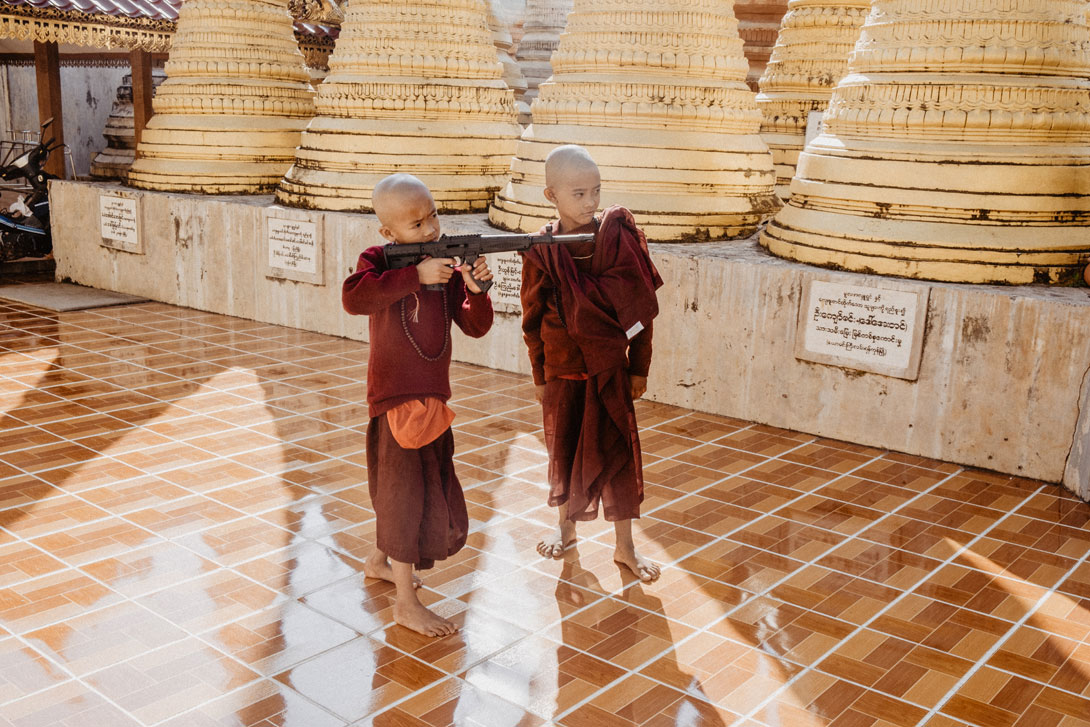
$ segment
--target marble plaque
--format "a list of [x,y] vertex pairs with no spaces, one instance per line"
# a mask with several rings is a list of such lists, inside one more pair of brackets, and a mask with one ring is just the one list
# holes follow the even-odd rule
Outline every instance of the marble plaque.
[[271,209],[265,219],[265,240],[268,253],[266,277],[285,279],[323,285],[322,244],[319,224],[311,220],[297,217],[290,218],[277,214],[283,210]]
[[795,356],[800,359],[911,380],[917,379],[922,348],[930,288],[922,285],[902,288],[864,286],[808,279],[803,286],[795,338]]
[[116,194],[101,194],[99,198],[100,208],[100,226],[101,246],[134,253],[143,253],[141,242],[138,198]]
[[494,310],[502,312],[515,313],[521,313],[521,303],[520,299],[522,260],[517,252],[495,253],[487,256],[490,269],[493,274],[493,285],[490,292]]

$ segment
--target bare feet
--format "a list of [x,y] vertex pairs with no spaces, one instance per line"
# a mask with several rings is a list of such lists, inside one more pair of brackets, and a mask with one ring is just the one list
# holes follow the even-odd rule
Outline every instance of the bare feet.
[[649,583],[659,579],[661,572],[660,567],[642,556],[633,549],[624,549],[618,548],[614,554],[614,561],[629,568],[641,582]]
[[425,635],[433,637],[444,636],[455,633],[458,629],[457,625],[450,621],[439,616],[425,607],[415,599],[398,599],[394,607],[393,613],[395,622],[404,627]]
[[[395,580],[392,568],[388,559],[384,554],[379,551],[374,551],[365,561],[363,570],[367,578],[371,578],[378,579],[394,583]],[[412,585],[414,589],[420,588],[422,584],[419,577],[414,574],[412,576]]]
[[576,524],[570,520],[566,520],[558,526],[556,530],[537,544],[537,551],[544,557],[557,559],[562,558],[565,551],[573,545],[576,539]]

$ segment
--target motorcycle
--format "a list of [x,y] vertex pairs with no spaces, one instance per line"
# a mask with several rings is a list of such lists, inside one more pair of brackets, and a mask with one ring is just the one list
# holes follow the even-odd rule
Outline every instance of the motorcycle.
[[42,169],[51,153],[64,145],[54,143],[52,138],[45,138],[47,129],[54,119],[50,118],[42,123],[38,142],[26,151],[0,166],[0,178],[10,183],[20,179],[31,188],[29,196],[21,196],[6,210],[0,210],[0,262],[27,257],[44,257],[52,252],[48,190],[48,181],[57,177]]

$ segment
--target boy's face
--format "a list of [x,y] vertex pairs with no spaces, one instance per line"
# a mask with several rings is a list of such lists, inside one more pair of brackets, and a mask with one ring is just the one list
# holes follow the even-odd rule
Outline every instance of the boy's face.
[[396,243],[415,243],[436,241],[440,235],[440,224],[433,197],[425,190],[409,190],[393,201],[384,212],[379,231],[384,238]]
[[545,188],[545,196],[556,208],[562,229],[568,230],[591,224],[600,204],[601,182],[600,173],[596,166],[588,165],[567,170],[549,187]]

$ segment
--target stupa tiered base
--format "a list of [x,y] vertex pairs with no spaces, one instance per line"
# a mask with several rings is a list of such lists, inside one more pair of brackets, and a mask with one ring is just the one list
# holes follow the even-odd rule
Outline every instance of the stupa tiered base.
[[[614,129],[595,140],[585,129],[562,125],[530,125],[519,143],[518,156],[511,164],[511,180],[498,195],[489,215],[490,222],[503,229],[533,232],[556,217],[555,208],[544,199],[544,161],[550,151],[574,138],[586,139],[582,144],[598,164],[603,179],[602,208],[618,203],[628,208],[649,239],[657,241],[695,242],[742,237],[753,233],[761,222],[781,206],[771,193],[752,198],[737,180],[768,164],[768,151],[757,136]],[[691,180],[698,175],[703,185],[696,190]],[[766,168],[764,175],[770,189],[772,172]]]
[[[512,114],[509,122],[429,121],[427,136],[414,136],[412,125],[386,120],[347,119],[323,116],[314,119],[306,131],[290,172],[281,182],[277,192],[277,201],[288,206],[343,211],[372,211],[371,194],[375,184],[395,170],[417,176],[430,188],[439,210],[445,212],[486,211],[495,191],[505,182],[516,142],[517,127]],[[510,100],[507,89],[495,88],[495,92]]]
[[128,184],[144,189],[211,194],[258,194],[271,192],[286,169],[292,165],[294,148],[308,119],[295,117],[229,116],[188,116],[169,114],[155,114],[143,132],[140,148],[142,157],[134,162],[128,174]]
[[849,73],[837,84],[824,117],[824,131],[801,154],[787,204],[765,230],[760,241],[776,255],[828,267],[941,281],[983,283],[1065,283],[1077,280],[1090,256],[1090,36],[1085,22],[1086,4],[1075,0],[874,0],[849,63]]
[[[1073,150],[1069,156],[1040,147],[1004,147],[1003,161],[995,160],[995,145],[931,144],[926,151],[895,151],[877,141],[869,143],[854,140],[849,150],[836,139],[821,135],[807,147],[792,187],[792,198],[762,232],[761,243],[777,256],[830,268],[950,282],[1023,284],[1076,282],[1090,258],[1090,158]],[[1040,189],[1070,189],[1067,196],[1036,194]],[[875,180],[863,188],[857,181],[862,178]]]

